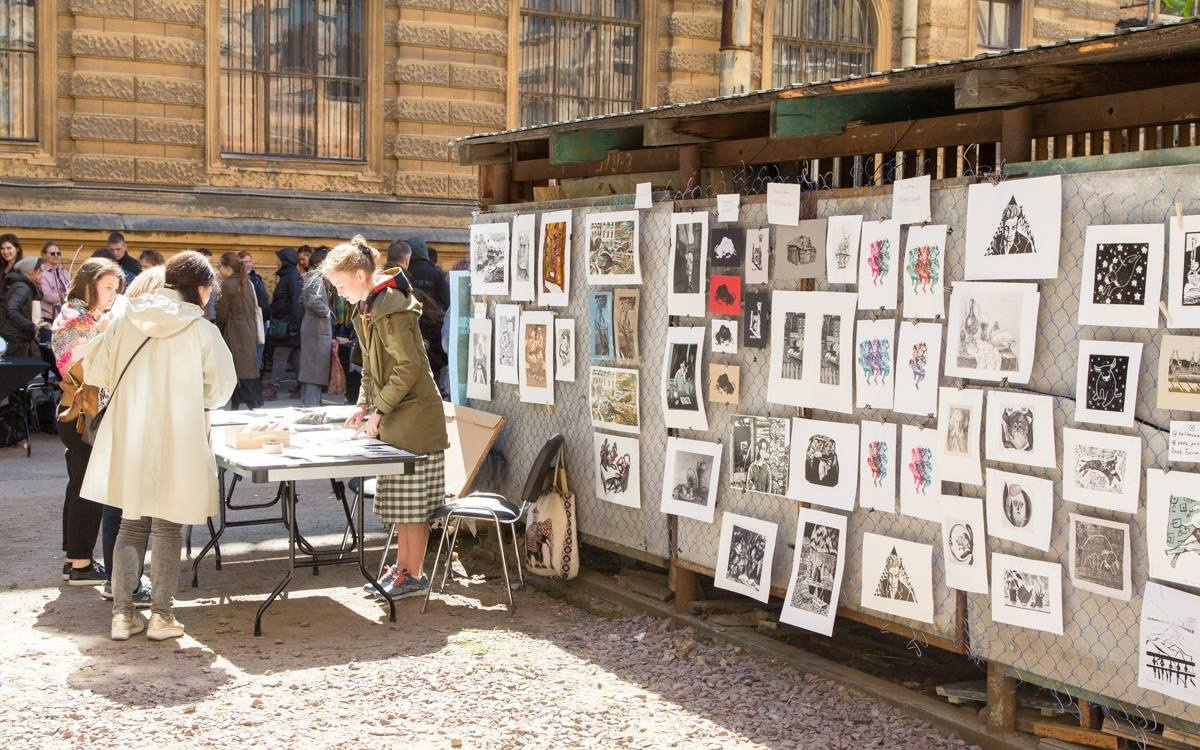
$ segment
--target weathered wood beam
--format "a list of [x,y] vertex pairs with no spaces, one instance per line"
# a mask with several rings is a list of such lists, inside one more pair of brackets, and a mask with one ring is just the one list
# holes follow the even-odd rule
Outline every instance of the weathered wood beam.
[[734,115],[678,118],[656,118],[646,121],[643,126],[643,143],[647,146],[679,145],[737,138],[746,138],[770,135],[770,110],[764,110],[745,112]]
[[597,161],[605,158],[610,151],[634,149],[642,145],[643,132],[641,127],[626,127],[624,128],[577,130],[555,133],[550,136],[550,161],[561,164]]
[[1200,119],[1200,82],[1123,93],[1090,97],[1068,101],[1033,105],[1033,137],[1040,137],[1103,129],[1116,129],[1148,125],[1191,121]]
[[459,165],[477,165],[505,163],[509,161],[512,147],[506,143],[473,143],[467,142],[458,145]]
[[1159,87],[1193,81],[1195,77],[1194,67],[1173,58],[1164,62],[1153,63],[1050,65],[971,70],[959,73],[955,79],[955,106],[959,109],[971,109],[997,107],[1133,91],[1143,88],[1150,82]]
[[652,172],[676,171],[679,166],[679,147],[670,147],[609,152],[603,159],[594,161],[556,164],[550,159],[519,160],[513,163],[512,179],[516,182],[526,182],[550,179],[566,179]]
[[874,124],[897,121],[905,121],[948,114],[954,112],[954,93],[951,88],[897,92],[859,93],[852,94],[797,97],[777,100],[773,108],[772,136],[781,137],[797,137],[838,134],[845,132],[850,123]]

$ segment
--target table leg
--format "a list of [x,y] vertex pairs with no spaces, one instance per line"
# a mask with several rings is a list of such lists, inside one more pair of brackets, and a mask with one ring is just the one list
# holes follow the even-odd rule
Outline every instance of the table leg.
[[[389,609],[389,621],[394,623],[396,619],[396,611],[395,602],[389,594],[379,584],[377,579],[367,570],[365,554],[365,543],[359,543],[358,548],[358,565],[362,575],[387,602]],[[359,530],[365,528],[364,496],[363,498],[365,478],[360,477],[357,493],[357,517]]]
[[[219,540],[226,527],[225,469],[219,467],[218,472],[219,491],[222,497],[219,503],[219,526],[214,530],[210,518],[207,521],[211,537],[192,562],[192,588],[198,587],[198,566],[210,550],[216,548]],[[219,552],[217,552],[217,569],[220,570]]]
[[[296,558],[296,529],[294,523],[289,523],[288,527],[289,535],[289,567],[286,575],[259,608],[256,615],[254,633],[256,637],[262,635],[262,617],[269,606],[273,603],[289,584],[294,574]],[[285,510],[293,521],[295,516],[295,487],[293,481],[287,481],[284,498]]]

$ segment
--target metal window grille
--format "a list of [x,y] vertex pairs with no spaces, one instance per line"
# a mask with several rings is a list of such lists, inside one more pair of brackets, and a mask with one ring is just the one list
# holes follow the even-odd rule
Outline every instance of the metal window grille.
[[976,25],[979,46],[988,49],[999,50],[1019,47],[1019,4],[1014,0],[976,0]]
[[520,125],[527,126],[631,110],[639,106],[640,40],[641,23],[639,0],[522,0],[518,84]]
[[778,7],[773,24],[772,83],[777,86],[826,80],[871,72],[876,41],[876,29],[873,14],[866,0],[783,0]]
[[222,151],[228,154],[337,160],[363,160],[365,139],[365,61],[362,0],[222,0],[220,26]]
[[36,139],[36,87],[37,83],[36,64],[37,60],[35,0],[0,0],[0,140],[20,140],[27,141]]

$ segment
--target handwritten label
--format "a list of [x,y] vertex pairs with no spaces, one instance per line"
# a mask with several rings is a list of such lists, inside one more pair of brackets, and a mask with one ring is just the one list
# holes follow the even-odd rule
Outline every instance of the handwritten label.
[[775,183],[769,183],[767,193],[767,209],[768,223],[779,225],[795,226],[799,225],[799,217],[801,190],[799,184]]
[[1168,459],[1172,462],[1200,462],[1200,422],[1192,421],[1177,421],[1173,420],[1170,424],[1169,449]]
[[473,302],[473,317],[478,319],[487,318],[487,306],[486,302]]
[[931,221],[930,196],[930,175],[924,175],[919,177],[897,180],[893,184],[892,209],[892,220],[902,224],[922,223]]
[[723,223],[728,223],[737,222],[739,218],[740,202],[740,194],[718,194],[717,199],[717,211],[718,209],[717,221]]
[[635,200],[634,209],[650,209],[652,206],[652,188],[650,182],[641,182],[636,185]]

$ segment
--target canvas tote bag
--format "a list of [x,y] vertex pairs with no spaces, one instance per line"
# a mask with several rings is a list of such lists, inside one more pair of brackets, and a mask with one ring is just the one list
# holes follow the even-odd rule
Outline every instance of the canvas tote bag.
[[555,471],[555,480],[549,490],[540,497],[530,510],[525,532],[526,562],[529,571],[540,576],[569,580],[578,576],[579,562],[575,499],[568,486],[564,455],[560,452]]

